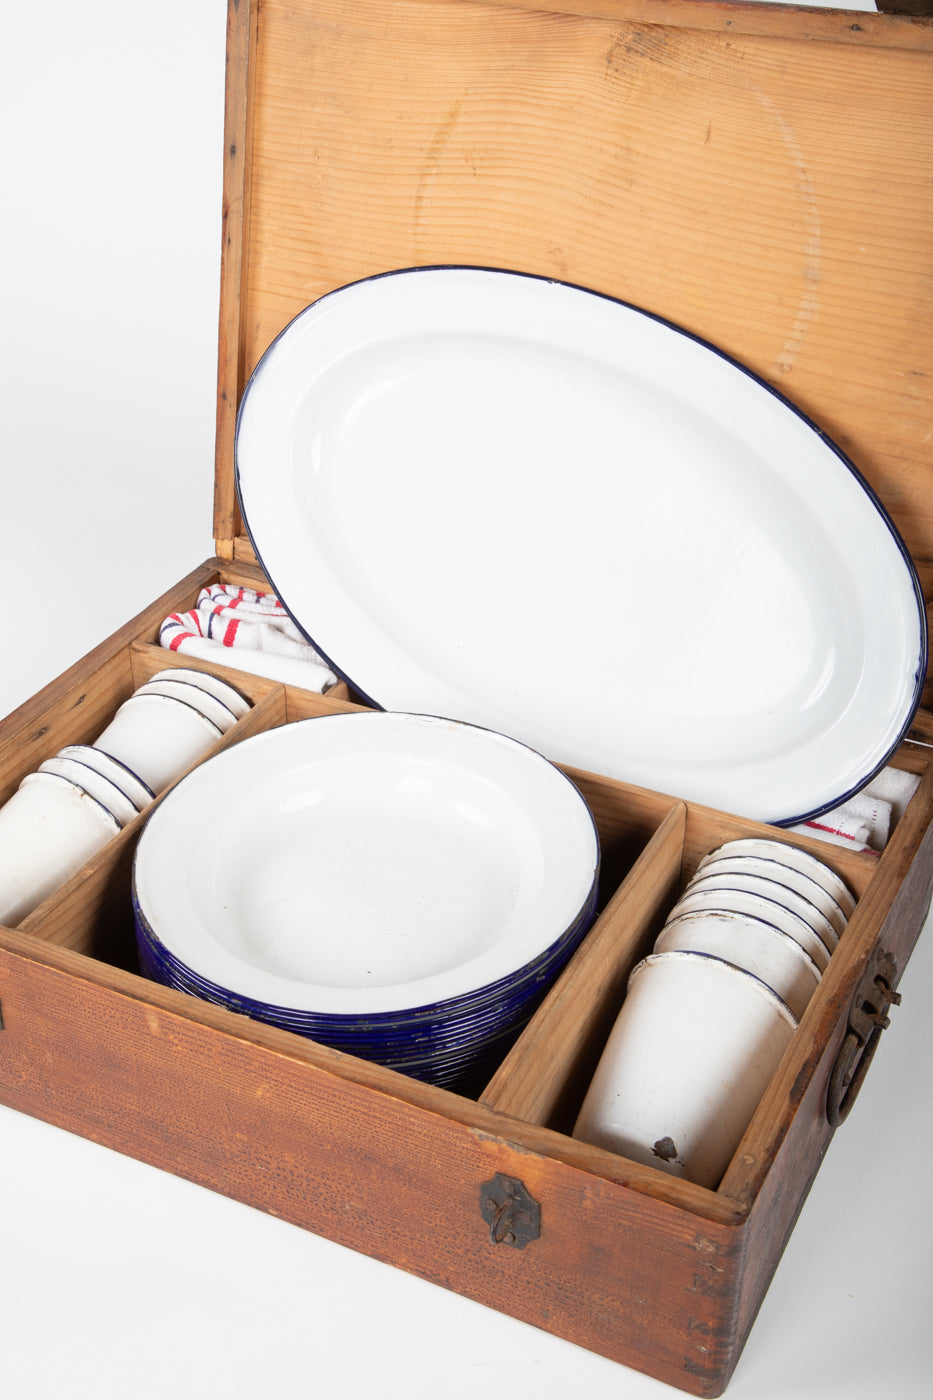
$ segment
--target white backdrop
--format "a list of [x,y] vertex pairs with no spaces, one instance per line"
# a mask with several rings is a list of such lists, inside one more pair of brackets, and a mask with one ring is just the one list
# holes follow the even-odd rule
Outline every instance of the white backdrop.
[[[31,6],[0,0],[4,159],[0,259],[3,312],[0,435],[0,512],[6,593],[0,711],[5,714],[210,553],[224,59],[224,0],[48,0]],[[675,1392],[544,1334],[196,1187],[12,1112],[0,1108],[0,1384],[11,1400],[223,1396],[233,1400],[288,1391],[405,1400],[483,1395],[638,1400]],[[933,933],[928,931],[902,981],[903,996],[853,1115],[835,1137],[731,1385],[730,1400],[876,1400],[878,1393],[927,1400],[933,1373],[930,1182],[933,1124],[927,1080],[932,1048]]]

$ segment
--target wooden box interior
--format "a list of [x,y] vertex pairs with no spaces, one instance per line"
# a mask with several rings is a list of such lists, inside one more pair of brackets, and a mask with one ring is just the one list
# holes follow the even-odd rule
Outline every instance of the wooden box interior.
[[[0,799],[64,743],[89,741],[135,686],[174,659],[157,646],[158,622],[213,580],[265,585],[236,508],[232,459],[236,409],[250,371],[272,338],[311,300],[342,283],[397,267],[460,264],[515,268],[592,287],[661,315],[723,348],[780,390],[840,444],[892,515],[916,562],[927,601],[933,591],[933,504],[924,473],[930,375],[931,28],[924,20],[678,0],[601,0],[574,8],[509,0],[232,1],[230,7],[215,517],[216,555],[2,724]],[[880,860],[793,836],[843,875],[860,904],[718,1191],[707,1191],[572,1139],[568,1131],[633,967],[704,852],[739,834],[787,835],[742,818],[573,771],[595,815],[605,857],[598,922],[538,1013],[477,1100],[450,1094],[146,982],[136,974],[128,880],[141,817],[15,930],[0,930],[5,1042],[13,1048],[0,1065],[2,1099],[431,1278],[700,1395],[724,1388],[831,1134],[824,1111],[828,1079],[858,981],[874,949],[883,944],[903,968],[924,919],[933,882],[932,787],[924,712],[893,762],[922,776],[918,790]],[[478,1222],[477,1190],[497,1170],[519,1177],[545,1204],[547,1229],[526,1252],[492,1247]],[[225,746],[267,727],[353,706],[346,686],[324,697],[227,670],[256,704],[222,742]],[[202,1121],[233,1122],[255,1142],[275,1142],[285,1166],[261,1175],[221,1130],[210,1144],[192,1130],[193,1095]],[[371,1158],[352,1167],[360,1209],[341,1213],[322,1186],[349,1170],[346,1141],[360,1120],[376,1125]],[[199,1087],[168,1051],[182,1045],[203,1071]],[[648,1318],[649,1279],[661,1276],[666,1305]],[[257,1081],[274,1086],[264,1111],[247,1099]],[[439,1259],[429,1226],[444,1215],[446,1246]],[[106,1102],[118,1071],[131,1086]]]

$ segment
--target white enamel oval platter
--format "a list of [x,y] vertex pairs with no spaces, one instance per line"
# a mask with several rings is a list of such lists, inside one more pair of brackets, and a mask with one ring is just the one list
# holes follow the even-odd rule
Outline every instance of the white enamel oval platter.
[[557,761],[767,821],[791,823],[834,806],[867,781],[895,749],[915,710],[926,657],[925,619],[915,571],[888,517],[850,463],[814,426],[760,380],[705,343],[629,305],[575,287],[520,274],[473,268],[426,268],[388,274],[343,287],[312,304],[283,331],[257,366],[241,403],[236,449],[237,485],[246,527],[273,586],[300,627],[357,690],[378,707],[453,716],[512,735]]

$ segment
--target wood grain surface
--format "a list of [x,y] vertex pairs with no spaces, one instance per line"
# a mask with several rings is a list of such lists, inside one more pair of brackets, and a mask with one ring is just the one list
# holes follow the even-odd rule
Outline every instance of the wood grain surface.
[[[572,10],[497,4],[321,0],[263,6],[257,38],[245,0],[235,10],[233,63],[252,57],[231,112],[236,150],[228,169],[228,269],[225,285],[219,482],[229,479],[231,397],[274,337],[304,306],[334,287],[394,268],[453,263],[511,268],[589,286],[668,319],[741,360],[832,435],[880,496],[910,546],[928,596],[933,585],[933,516],[926,476],[930,407],[931,167],[933,163],[930,28],[926,21],[740,6],[622,3]],[[242,534],[225,485],[218,534]],[[244,91],[253,93],[252,120],[242,109]]]

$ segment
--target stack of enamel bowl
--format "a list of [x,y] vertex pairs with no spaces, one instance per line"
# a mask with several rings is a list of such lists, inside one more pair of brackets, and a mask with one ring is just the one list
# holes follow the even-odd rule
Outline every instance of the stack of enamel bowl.
[[145,782],[154,795],[159,793],[218,742],[227,731],[250,709],[250,702],[229,684],[210,674],[185,668],[163,670],[135,690],[118,710],[94,746],[119,760]]
[[719,957],[757,976],[785,1002],[797,1021],[802,1016],[854,907],[854,899],[844,883],[822,862],[797,848],[766,840],[748,839],[729,843],[705,856],[670,915],[655,944],[655,952],[690,951]]
[[15,925],[21,922],[147,807],[163,788],[214,745],[251,705],[238,691],[212,675],[180,667],[162,672],[134,691],[93,744],[69,744],[24,777],[19,787],[0,810],[0,923]]
[[132,878],[140,967],[152,978],[242,1013],[430,1082],[469,1093],[488,1077],[594,918],[600,852],[593,819],[577,788],[555,767],[526,746],[490,731],[433,717],[376,712],[333,715],[291,723],[254,736],[209,759],[182,780],[150,816],[138,844]]
[[123,829],[154,795],[126,769],[107,755],[85,745],[69,745],[23,778],[18,788],[0,810],[0,923],[13,927],[21,922]]
[[751,839],[729,842],[704,858],[656,939],[653,953],[632,970],[625,999],[579,1113],[573,1135],[706,1186],[716,1187],[825,969],[856,902],[849,889],[829,867],[805,851],[776,841]]

